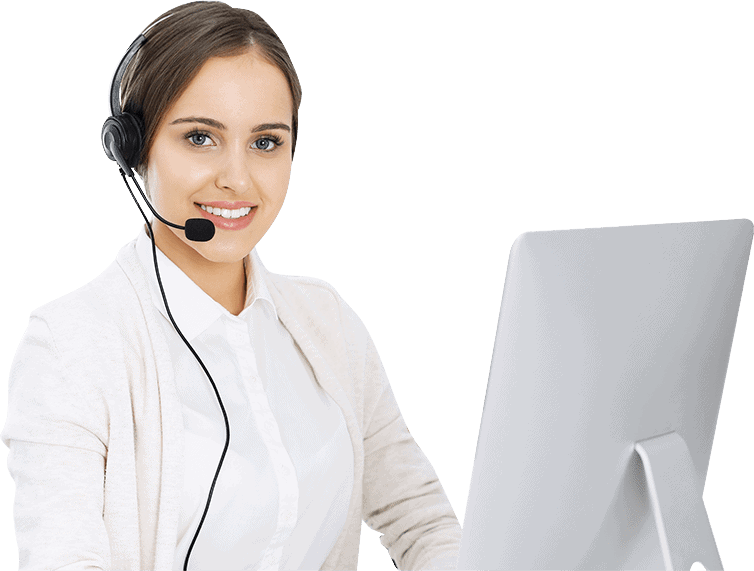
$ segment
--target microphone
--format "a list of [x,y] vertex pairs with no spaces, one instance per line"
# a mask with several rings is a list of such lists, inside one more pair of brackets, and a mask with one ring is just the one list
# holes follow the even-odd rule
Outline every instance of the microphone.
[[211,240],[215,233],[215,226],[210,220],[202,218],[187,219],[184,229],[187,239],[198,242],[205,242]]
[[[199,242],[206,242],[212,239],[215,234],[215,226],[210,220],[203,218],[195,218],[187,219],[184,227],[166,220],[157,213],[147,198],[136,180],[135,176],[131,176],[133,180],[146,203],[154,215],[166,225],[179,229],[184,230],[186,238],[192,241]],[[135,201],[136,199],[131,190],[127,182],[125,173],[122,168],[118,168],[128,189]]]

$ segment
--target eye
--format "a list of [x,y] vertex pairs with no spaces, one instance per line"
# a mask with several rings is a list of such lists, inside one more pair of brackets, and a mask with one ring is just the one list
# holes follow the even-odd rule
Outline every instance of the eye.
[[255,148],[261,150],[265,152],[270,152],[281,146],[283,142],[280,138],[274,135],[269,135],[256,140],[252,145],[254,149]]
[[208,133],[203,132],[199,131],[193,131],[186,134],[185,137],[187,139],[195,146],[211,146],[212,141]]

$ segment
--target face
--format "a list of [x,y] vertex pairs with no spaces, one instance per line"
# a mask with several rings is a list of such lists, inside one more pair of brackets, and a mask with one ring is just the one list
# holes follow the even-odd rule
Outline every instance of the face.
[[[194,242],[187,239],[183,230],[172,228],[155,219],[153,225],[156,243],[167,256],[184,270],[209,271],[223,264],[240,264],[266,233],[280,211],[286,195],[291,171],[292,117],[292,101],[287,81],[281,71],[251,50],[238,56],[210,58],[166,114],[158,126],[147,162],[147,180],[155,208],[166,220],[183,225],[188,218],[209,217],[216,227],[215,236],[208,242]],[[200,205],[239,211],[242,217],[234,219],[222,218],[204,211]]]

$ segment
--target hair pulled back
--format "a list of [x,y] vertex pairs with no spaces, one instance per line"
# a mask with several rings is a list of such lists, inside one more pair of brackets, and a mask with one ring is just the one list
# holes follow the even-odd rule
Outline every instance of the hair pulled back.
[[172,105],[181,95],[209,58],[239,55],[251,47],[259,51],[259,55],[279,69],[287,79],[293,101],[292,118],[292,156],[296,145],[299,108],[302,92],[296,72],[282,42],[269,25],[257,14],[248,10],[234,8],[222,2],[197,1],[181,5],[166,12],[152,22],[143,33],[148,40],[139,50],[123,76],[120,93],[123,111],[134,114],[143,121],[144,141],[136,170],[145,180],[147,159],[159,124]]

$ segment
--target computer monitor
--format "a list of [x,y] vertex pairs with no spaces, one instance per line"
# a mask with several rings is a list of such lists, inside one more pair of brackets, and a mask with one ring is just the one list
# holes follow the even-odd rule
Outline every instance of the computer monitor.
[[458,569],[688,569],[698,561],[708,569],[722,568],[702,496],[752,240],[752,221],[733,220],[523,233],[511,248],[464,523]]

